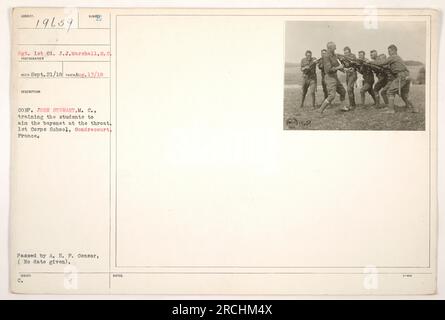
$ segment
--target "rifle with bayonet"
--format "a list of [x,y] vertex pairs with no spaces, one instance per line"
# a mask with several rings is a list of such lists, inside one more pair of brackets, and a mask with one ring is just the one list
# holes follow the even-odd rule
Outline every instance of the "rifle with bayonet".
[[337,58],[339,59],[341,63],[347,67],[353,68],[357,70],[360,70],[362,66],[366,66],[370,68],[375,72],[380,73],[384,73],[389,71],[390,69],[386,66],[380,66],[369,62],[365,60],[348,56],[347,56],[340,54],[336,54]]

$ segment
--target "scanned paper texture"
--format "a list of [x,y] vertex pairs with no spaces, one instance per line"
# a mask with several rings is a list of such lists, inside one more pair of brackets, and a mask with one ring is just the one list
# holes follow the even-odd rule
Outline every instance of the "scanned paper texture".
[[372,9],[193,9],[19,8],[12,10],[12,129],[10,287],[16,293],[139,293],[166,294],[433,294],[436,286],[436,152],[438,12],[427,9]]

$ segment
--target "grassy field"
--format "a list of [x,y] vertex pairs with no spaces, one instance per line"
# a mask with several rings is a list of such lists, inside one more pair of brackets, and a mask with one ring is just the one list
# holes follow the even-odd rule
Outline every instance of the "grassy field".
[[[299,108],[301,100],[301,75],[297,67],[286,68],[284,96],[284,115],[283,123],[284,129],[323,130],[425,130],[425,85],[411,85],[410,95],[410,99],[419,110],[419,113],[409,113],[403,111],[403,102],[397,95],[396,100],[397,109],[395,114],[385,114],[385,109],[377,109],[372,106],[372,99],[368,94],[366,95],[365,106],[358,106],[354,111],[346,112],[339,110],[341,106],[338,95],[331,106],[322,114],[311,108],[309,96],[306,99],[304,109]],[[318,73],[318,86],[316,94],[316,104],[318,108],[324,99],[320,81],[321,77]],[[355,90],[356,98],[356,102],[360,102],[359,86]],[[346,105],[349,103],[346,97]],[[342,82],[342,76],[339,77]]]

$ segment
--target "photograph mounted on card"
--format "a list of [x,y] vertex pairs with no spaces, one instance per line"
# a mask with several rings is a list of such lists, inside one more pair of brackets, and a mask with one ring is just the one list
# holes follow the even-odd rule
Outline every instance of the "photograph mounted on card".
[[431,91],[431,42],[428,16],[420,20],[418,16],[401,21],[396,15],[392,17],[374,15],[360,20],[353,17],[346,20],[339,15],[336,20],[312,21],[286,21],[285,34],[284,117],[284,128],[290,130],[301,129],[326,130],[425,130],[425,118],[429,114]]
[[438,12],[427,9],[255,9],[17,8],[12,11],[11,124],[11,200],[10,289],[18,293],[245,294],[428,294],[436,292],[437,211],[436,207]]

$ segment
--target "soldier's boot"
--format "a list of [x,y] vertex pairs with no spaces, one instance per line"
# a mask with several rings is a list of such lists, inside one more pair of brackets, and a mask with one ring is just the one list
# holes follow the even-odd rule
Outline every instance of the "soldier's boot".
[[419,111],[412,103],[407,97],[402,96],[402,100],[404,101],[407,113],[408,112],[415,113],[419,113]]
[[304,105],[305,97],[303,95],[300,105],[300,107],[298,108],[302,109]]
[[377,98],[378,94],[377,94],[373,91],[372,90],[370,94],[374,102],[374,105],[377,105]]
[[382,92],[382,97],[384,101],[384,102],[387,106],[388,104],[389,103],[387,94],[384,92]]
[[380,105],[380,97],[377,93],[375,96],[375,107],[378,109],[382,108],[383,106]]
[[390,114],[394,114],[395,112],[394,103],[395,105],[395,97],[393,96],[389,96],[388,99],[388,110],[384,113]]
[[[346,96],[342,96],[344,97],[340,97],[341,102],[343,105],[340,109],[341,111],[345,111],[346,112],[351,110],[351,107],[346,105],[345,102]],[[350,96],[348,96],[349,101],[349,105],[351,101],[350,99]]]
[[349,110],[354,110],[356,107],[355,98],[353,94],[351,95],[349,95]]
[[361,106],[364,106],[365,104],[365,92],[360,92],[361,102]]
[[315,93],[314,93],[310,95],[312,96],[311,97],[312,109],[316,109],[315,98]]
[[330,103],[329,100],[325,99],[322,104],[318,110],[318,113],[319,111],[321,115]]

